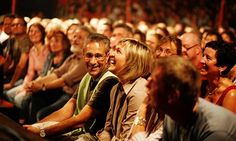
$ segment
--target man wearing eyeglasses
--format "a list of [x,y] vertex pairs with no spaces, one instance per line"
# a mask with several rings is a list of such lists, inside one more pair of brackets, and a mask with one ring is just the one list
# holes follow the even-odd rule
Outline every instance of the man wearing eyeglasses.
[[[23,126],[28,130],[43,137],[50,135],[59,135],[66,132],[71,131],[63,136],[55,137],[50,139],[56,140],[60,140],[65,139],[70,140],[65,135],[69,135],[71,139],[88,140],[94,141],[98,139],[94,134],[103,127],[105,122],[107,112],[109,108],[109,104],[110,98],[109,96],[111,88],[119,81],[111,72],[107,71],[108,66],[107,64],[109,48],[110,41],[105,35],[99,34],[94,33],[89,36],[85,44],[83,51],[84,60],[88,69],[88,73],[82,79],[77,93],[66,103],[64,107],[50,115],[45,118],[32,126],[28,125]],[[48,126],[43,126],[48,123],[55,125]]]
[[201,67],[201,63],[200,63],[202,55],[201,41],[198,35],[194,33],[185,33],[181,35],[180,38],[182,42],[182,47],[183,57],[184,57],[190,60],[197,68],[198,69],[202,68]]

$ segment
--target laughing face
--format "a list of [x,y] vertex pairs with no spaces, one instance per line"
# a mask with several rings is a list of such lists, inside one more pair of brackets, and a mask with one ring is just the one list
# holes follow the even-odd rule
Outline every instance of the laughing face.
[[114,74],[119,75],[119,72],[124,68],[126,61],[126,56],[124,48],[121,44],[118,44],[118,45],[114,47],[110,50],[109,59],[109,71],[113,72]]
[[96,42],[91,42],[87,44],[84,50],[84,59],[88,69],[89,74],[95,79],[100,76],[103,71],[107,69],[108,54],[107,56],[105,46],[102,45]]
[[202,76],[204,76],[209,77],[207,78],[213,77],[219,73],[219,67],[216,66],[217,61],[216,56],[216,50],[215,50],[211,48],[207,47],[204,51],[203,56],[201,61],[202,67],[200,72]]

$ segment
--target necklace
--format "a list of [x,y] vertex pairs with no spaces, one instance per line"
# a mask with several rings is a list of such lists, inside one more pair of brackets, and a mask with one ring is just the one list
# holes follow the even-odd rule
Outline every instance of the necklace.
[[214,88],[211,92],[208,86],[207,88],[208,94],[209,95],[213,95],[214,94],[217,89],[218,91],[218,87]]

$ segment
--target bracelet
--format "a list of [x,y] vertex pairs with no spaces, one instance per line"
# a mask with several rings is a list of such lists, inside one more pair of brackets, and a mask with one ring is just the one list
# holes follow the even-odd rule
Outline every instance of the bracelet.
[[43,82],[42,87],[42,91],[46,91],[46,86]]
[[146,124],[146,119],[145,119],[141,117],[139,117],[137,116],[134,121],[134,125],[145,126]]

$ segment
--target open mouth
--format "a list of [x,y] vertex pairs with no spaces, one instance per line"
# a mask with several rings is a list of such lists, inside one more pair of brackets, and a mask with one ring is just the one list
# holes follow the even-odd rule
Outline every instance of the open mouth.
[[201,75],[203,75],[207,74],[207,67],[208,69],[207,65],[203,64],[202,65],[200,71]]
[[115,59],[110,57],[108,61],[109,63],[109,65],[115,65],[116,62]]

